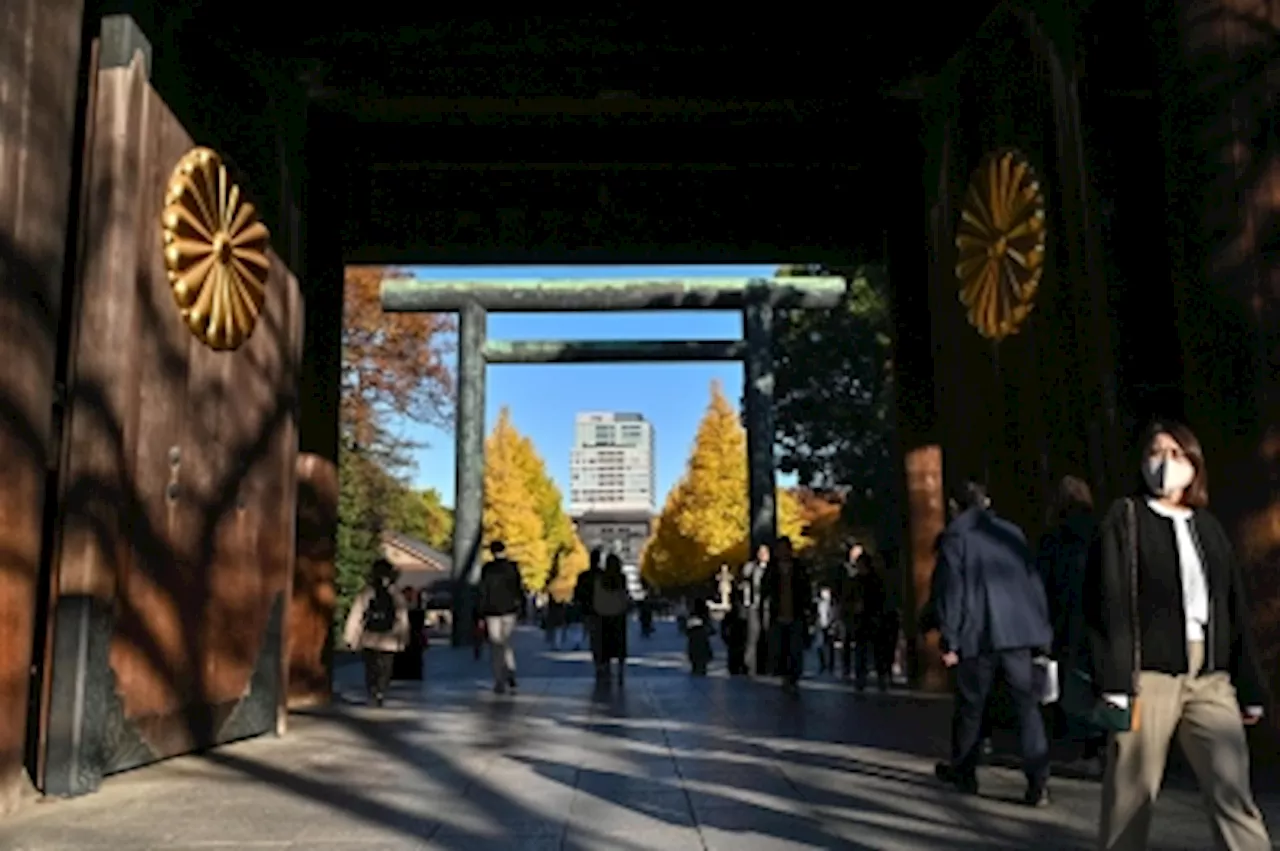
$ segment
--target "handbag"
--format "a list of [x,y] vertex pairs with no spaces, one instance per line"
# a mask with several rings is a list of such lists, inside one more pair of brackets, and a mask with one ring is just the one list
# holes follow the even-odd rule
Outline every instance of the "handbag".
[[1073,659],[1063,680],[1061,702],[1064,710],[1071,719],[1082,726],[1100,732],[1117,732],[1136,731],[1140,725],[1138,707],[1137,682],[1141,664],[1141,633],[1137,607],[1138,585],[1138,562],[1136,509],[1133,499],[1126,499],[1127,550],[1130,579],[1129,593],[1131,605],[1130,613],[1133,636],[1133,658],[1132,663],[1133,693],[1126,707],[1118,707],[1103,700],[1095,688],[1091,671],[1080,665],[1078,659]]

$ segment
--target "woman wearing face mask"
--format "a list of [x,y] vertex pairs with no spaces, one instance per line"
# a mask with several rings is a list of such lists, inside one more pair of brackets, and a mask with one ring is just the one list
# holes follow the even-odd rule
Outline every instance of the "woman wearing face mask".
[[[1271,849],[1268,833],[1251,792],[1245,726],[1261,718],[1266,698],[1250,629],[1246,591],[1227,534],[1208,509],[1207,469],[1200,444],[1190,429],[1167,421],[1150,426],[1143,441],[1142,492],[1111,505],[1090,553],[1085,586],[1085,626],[1091,648],[1094,683],[1103,702],[1132,712],[1130,730],[1112,734],[1103,786],[1099,847],[1105,849],[1144,849],[1172,738],[1176,735],[1210,806],[1217,847],[1239,851]],[[1136,576],[1136,598],[1129,595]]]

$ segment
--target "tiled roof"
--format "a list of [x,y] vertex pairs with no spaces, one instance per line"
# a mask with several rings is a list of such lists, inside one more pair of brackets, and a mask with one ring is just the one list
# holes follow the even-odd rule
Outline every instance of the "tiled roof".
[[451,572],[452,564],[452,557],[441,552],[418,539],[398,532],[383,532],[383,543],[392,546],[407,552],[440,571],[446,573]]

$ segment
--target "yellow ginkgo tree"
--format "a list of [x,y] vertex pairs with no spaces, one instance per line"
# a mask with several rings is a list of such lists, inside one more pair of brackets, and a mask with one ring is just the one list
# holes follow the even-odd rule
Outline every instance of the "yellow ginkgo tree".
[[[670,492],[642,557],[642,574],[647,581],[658,587],[698,583],[711,578],[724,563],[736,568],[746,560],[749,534],[748,470],[746,436],[737,411],[726,399],[718,382],[712,382],[710,404],[700,424],[684,476]],[[796,496],[780,489],[777,494],[779,533],[791,537],[798,551],[808,543],[802,536],[803,520]]]
[[574,533],[572,547],[568,553],[563,555],[558,564],[554,565],[554,573],[548,584],[547,589],[551,597],[558,602],[567,602],[572,597],[578,578],[589,567],[589,553],[580,538]]
[[490,541],[500,539],[507,545],[508,554],[519,566],[525,587],[531,591],[549,590],[558,601],[567,599],[579,574],[587,567],[588,555],[564,509],[562,493],[547,472],[545,463],[532,441],[517,430],[512,422],[509,409],[504,407],[486,443],[483,537],[486,548]]
[[[517,451],[520,465],[524,473],[527,487],[541,521],[546,549],[547,563],[544,583],[550,580],[560,591],[565,583],[576,582],[577,575],[586,569],[588,557],[576,534],[572,521],[564,509],[562,493],[548,473],[544,461],[530,438],[524,436],[519,439]],[[580,558],[574,552],[581,549]],[[543,585],[533,590],[543,590]]]
[[542,520],[535,498],[528,485],[528,470],[521,437],[511,422],[508,408],[503,408],[493,429],[485,443],[484,495],[482,520],[483,542],[486,549],[491,541],[500,540],[505,543],[508,556],[518,564],[525,587],[529,589],[541,589],[546,581],[550,566]]

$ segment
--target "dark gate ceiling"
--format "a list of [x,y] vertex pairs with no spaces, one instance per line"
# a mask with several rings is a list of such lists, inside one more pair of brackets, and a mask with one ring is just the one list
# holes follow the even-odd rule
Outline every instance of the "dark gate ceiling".
[[997,3],[880,4],[804,16],[776,6],[756,15],[647,4],[598,4],[587,14],[498,15],[487,6],[359,3],[315,4],[280,27],[205,0],[187,8],[183,28],[215,33],[247,69],[306,87],[312,124],[307,144],[340,165],[345,187],[344,250],[349,260],[371,262],[597,260],[678,260],[839,258],[883,238],[879,198],[887,191],[919,193],[919,131],[912,91],[958,50]]

